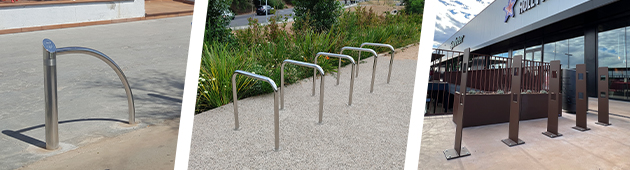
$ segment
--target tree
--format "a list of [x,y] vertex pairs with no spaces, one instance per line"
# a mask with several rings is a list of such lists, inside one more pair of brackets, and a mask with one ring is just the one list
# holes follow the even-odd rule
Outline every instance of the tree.
[[402,1],[405,5],[405,11],[410,14],[423,14],[424,4],[424,0],[404,0]]
[[295,14],[294,19],[295,23],[293,25],[294,30],[298,30],[311,29],[316,32],[320,32],[328,30],[337,22],[338,18],[342,13],[342,7],[341,3],[337,0],[319,0],[315,1],[311,0],[296,0],[293,2],[294,6],[294,12]]
[[229,12],[229,7],[233,0],[210,0],[208,6],[205,36],[205,40],[212,42],[216,41],[217,42],[229,42],[233,39],[231,31],[229,25],[231,18],[223,16],[224,12]]

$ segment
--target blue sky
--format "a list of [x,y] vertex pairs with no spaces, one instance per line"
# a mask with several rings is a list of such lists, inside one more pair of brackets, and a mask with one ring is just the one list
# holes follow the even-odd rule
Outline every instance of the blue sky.
[[487,6],[495,0],[437,0],[440,2],[437,7],[430,7],[437,9],[436,19],[435,32],[433,47],[437,47],[438,46],[449,38],[458,30],[462,27],[479,13]]

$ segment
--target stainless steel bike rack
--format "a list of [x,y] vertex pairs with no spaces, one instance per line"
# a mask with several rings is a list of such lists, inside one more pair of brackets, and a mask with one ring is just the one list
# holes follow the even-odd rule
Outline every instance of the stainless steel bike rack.
[[[395,51],[394,47],[388,44],[374,43],[364,43],[362,44],[361,44],[360,48],[362,48],[365,46],[371,46],[386,47],[391,49],[391,56],[390,60],[389,69],[388,75],[387,82],[389,85],[391,75],[393,62],[394,58]],[[361,53],[359,53],[359,59],[358,57],[359,61],[361,57]],[[358,75],[358,69],[357,71],[357,77]]]
[[[373,91],[373,87],[375,78],[375,74],[376,70],[378,56],[376,52],[374,50],[366,48],[348,47],[343,47],[340,52],[340,54],[343,54],[343,51],[348,50],[358,51],[363,52],[368,52],[372,53],[375,57],[374,56],[373,72],[371,84],[370,93],[374,92]],[[359,68],[357,65],[356,69],[357,77]],[[341,65],[341,63],[338,64]]]
[[237,102],[238,100],[237,96],[236,83],[236,76],[240,74],[245,76],[264,81],[270,84],[272,87],[274,91],[274,120],[275,142],[275,146],[274,150],[279,152],[279,120],[278,97],[278,89],[274,81],[268,77],[263,76],[244,71],[240,70],[237,70],[233,73],[232,78],[232,83],[233,99],[235,123],[235,129],[233,130],[239,130],[238,111],[238,106]]
[[[314,60],[314,64],[317,64],[317,59],[318,61],[319,56],[322,56],[335,57],[340,59],[339,63],[340,62],[341,63],[341,59],[346,59],[350,60],[352,64],[351,73],[350,89],[349,94],[349,100],[348,105],[351,105],[352,101],[353,87],[354,82],[355,68],[356,63],[354,59],[350,56],[348,55],[329,53],[324,52],[321,52],[317,53]],[[335,85],[339,85],[340,75],[340,65],[341,67],[340,63],[338,69],[337,84]],[[315,81],[316,71],[318,70],[314,70],[314,79]],[[313,94],[315,90],[315,86],[313,86]]]
[[[303,62],[287,59],[285,60],[284,60],[281,66],[281,86],[280,91],[281,105],[281,109],[284,109],[284,65],[288,63],[301,66],[314,68],[315,69],[319,71],[321,75],[320,92],[319,113],[319,121],[318,123],[322,124],[323,110],[324,86],[324,77],[325,73],[321,67],[315,64]],[[314,76],[313,81],[313,95],[314,97],[314,93],[316,76]]]
[[56,48],[56,45],[50,39],[43,39],[43,56],[44,74],[45,106],[45,123],[46,145],[46,149],[52,150],[58,148],[59,141],[58,134],[58,116],[57,93],[57,82],[56,59],[57,55],[78,53],[91,55],[107,63],[117,74],[125,89],[128,101],[129,124],[135,124],[135,110],[132,92],[125,75],[115,62],[110,58],[104,54],[96,50],[82,47],[74,47]]

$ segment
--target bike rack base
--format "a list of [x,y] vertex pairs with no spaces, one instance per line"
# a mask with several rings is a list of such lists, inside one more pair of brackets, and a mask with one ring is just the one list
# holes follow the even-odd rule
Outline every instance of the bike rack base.
[[505,139],[501,140],[502,142],[510,147],[511,147],[519,145],[526,143],[520,139],[519,138],[517,142],[516,142],[508,138],[509,139]]
[[546,132],[542,132],[542,134],[550,138],[553,138],[563,136],[562,134],[558,133]]
[[448,149],[443,151],[444,154],[447,160],[455,159],[457,158],[464,157],[472,155],[471,154],[466,147],[462,147],[461,149],[461,153],[463,154],[458,154],[456,150],[454,149]]

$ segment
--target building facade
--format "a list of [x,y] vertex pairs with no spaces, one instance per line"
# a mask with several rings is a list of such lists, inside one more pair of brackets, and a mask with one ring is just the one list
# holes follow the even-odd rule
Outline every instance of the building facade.
[[[572,69],[577,64],[585,64],[590,75],[597,75],[597,67],[608,67],[610,80],[609,90],[611,99],[630,100],[630,88],[628,80],[630,76],[630,66],[627,62],[629,58],[628,53],[630,46],[630,12],[630,1],[614,0],[496,0],[437,48],[458,51],[470,48],[472,53],[487,54],[509,58],[515,55],[524,55],[525,59],[530,60],[548,62],[554,60],[561,60],[562,69]],[[597,97],[597,76],[588,76],[588,96]]]

